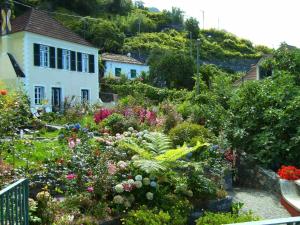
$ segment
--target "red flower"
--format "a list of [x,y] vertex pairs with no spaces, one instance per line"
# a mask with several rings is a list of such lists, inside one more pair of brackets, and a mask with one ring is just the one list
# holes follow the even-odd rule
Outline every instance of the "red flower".
[[296,180],[300,179],[300,169],[296,168],[298,167],[290,166],[282,166],[278,171],[277,173],[280,177],[281,179],[290,180]]
[[0,95],[3,95],[4,96],[8,94],[8,91],[4,89],[2,90],[0,90]]

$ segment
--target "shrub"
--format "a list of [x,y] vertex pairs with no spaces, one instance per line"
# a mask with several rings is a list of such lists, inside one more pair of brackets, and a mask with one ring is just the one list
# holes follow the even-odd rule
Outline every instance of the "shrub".
[[219,225],[235,223],[239,223],[252,221],[256,221],[259,219],[250,212],[246,212],[248,213],[239,214],[235,213],[205,213],[205,215],[196,221],[196,224],[199,225]]
[[7,92],[6,90],[2,90],[2,94],[0,96],[0,107],[1,111],[0,118],[0,138],[4,136],[9,136],[14,135],[19,130],[17,129],[23,127],[29,123],[29,118],[31,117],[31,113],[30,111],[28,98],[21,92]]
[[114,113],[102,121],[102,125],[105,127],[108,127],[113,134],[120,133],[122,133],[128,129],[130,127],[127,127],[126,123],[126,119],[123,115],[116,113]]
[[168,212],[160,211],[156,209],[150,210],[146,207],[142,207],[141,209],[134,211],[129,212],[127,216],[122,220],[124,225],[134,225],[139,224],[156,225],[160,225],[164,224],[165,225],[172,224],[171,219],[171,217]]
[[209,131],[209,130],[204,127],[200,125],[199,125],[186,122],[183,123],[178,125],[172,129],[170,130],[169,134],[175,145],[183,145],[184,143],[193,144],[198,141],[203,142],[205,142],[211,140],[213,136]]

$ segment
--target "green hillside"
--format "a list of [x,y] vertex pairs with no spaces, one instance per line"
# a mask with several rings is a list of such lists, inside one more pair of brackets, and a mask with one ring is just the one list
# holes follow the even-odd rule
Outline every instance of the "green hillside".
[[[217,30],[200,30],[198,21],[193,18],[184,18],[184,12],[180,9],[174,7],[171,11],[153,12],[143,6],[142,2],[136,2],[134,5],[131,0],[25,0],[21,0],[22,3],[35,7],[57,13],[53,15],[66,26],[70,28],[96,46],[103,52],[125,53],[130,52],[145,56],[149,56],[150,52],[155,49],[170,50],[180,50],[188,54],[192,51],[195,56],[195,42],[198,37],[201,41],[201,55],[202,59],[225,59],[226,57],[235,58],[259,58],[262,54],[269,53],[271,50],[263,46],[254,46],[251,41],[239,38],[232,34],[225,31]],[[24,12],[27,8],[19,4],[14,4],[14,10],[16,16]],[[82,16],[82,18],[69,16],[64,14]],[[192,40],[189,38],[192,33]]]

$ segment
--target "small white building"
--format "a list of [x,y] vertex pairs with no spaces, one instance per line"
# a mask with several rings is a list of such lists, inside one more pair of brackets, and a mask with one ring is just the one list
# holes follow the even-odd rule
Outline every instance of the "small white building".
[[137,78],[141,76],[143,72],[148,74],[149,70],[149,66],[148,66],[141,62],[131,57],[130,54],[126,56],[126,55],[113,54],[109,53],[103,53],[101,56],[101,60],[103,61],[104,65],[104,77],[114,77],[114,78],[122,76],[120,75],[124,75],[129,79],[133,79]]
[[14,19],[11,23],[12,27],[10,31],[2,33],[0,41],[0,72],[0,80],[7,81],[20,80],[31,101],[31,106],[33,110],[43,106],[50,111],[58,111],[62,110],[64,101],[67,97],[75,102],[80,102],[97,103],[99,99],[98,49],[51,17],[47,12],[33,9],[31,9],[23,15]]

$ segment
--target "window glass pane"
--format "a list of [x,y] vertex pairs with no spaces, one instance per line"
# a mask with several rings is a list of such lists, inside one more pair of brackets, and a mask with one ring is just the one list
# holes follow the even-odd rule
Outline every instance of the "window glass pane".
[[131,70],[131,78],[136,78],[136,70]]
[[84,89],[82,90],[81,91],[81,99],[82,103],[89,103],[89,90]]
[[82,72],[88,72],[88,55],[83,53],[82,56]]
[[43,67],[49,67],[49,47],[44,45],[40,45],[40,65]]
[[115,68],[115,76],[120,77],[121,75],[121,68]]
[[62,59],[63,69],[68,70],[70,70],[70,61],[71,63],[70,56],[70,51],[68,50],[63,49],[62,54]]
[[36,105],[41,105],[43,101],[45,96],[44,91],[44,87],[36,86],[34,89],[34,93],[35,93],[34,95],[35,99],[34,101]]

